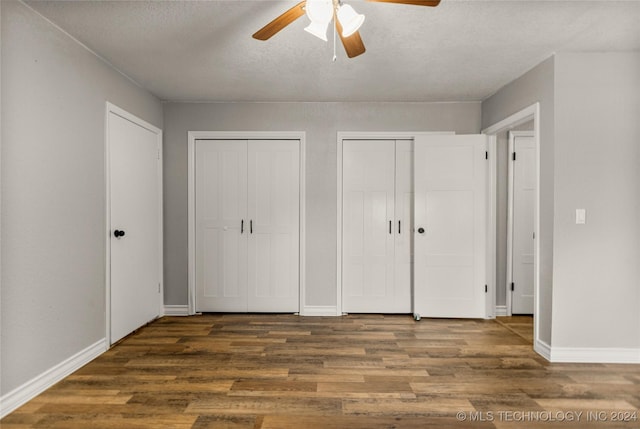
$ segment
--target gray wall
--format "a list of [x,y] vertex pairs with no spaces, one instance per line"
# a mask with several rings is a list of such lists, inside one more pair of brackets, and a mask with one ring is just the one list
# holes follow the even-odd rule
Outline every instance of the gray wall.
[[[555,112],[556,116],[554,253],[553,318],[553,347],[612,347],[627,348],[640,347],[640,230],[640,53],[609,53],[605,54],[557,54],[555,65]],[[587,220],[585,225],[575,225],[576,208],[586,208]]]
[[461,134],[478,133],[480,129],[480,103],[235,103],[199,104],[167,103],[164,110],[164,141],[165,297],[165,304],[187,304],[187,131],[305,131],[307,146],[306,177],[307,214],[306,223],[307,240],[306,255],[306,306],[331,306],[336,304],[336,174],[336,131],[454,131]]
[[5,394],[99,340],[105,337],[105,164],[104,143],[105,101],[109,101],[162,128],[162,105],[157,99],[122,76],[23,4],[2,0],[1,51],[2,130],[1,201],[2,206],[1,277],[1,394]]
[[554,143],[555,139],[554,122],[554,59],[552,56],[519,78],[504,87],[482,103],[482,127],[486,128],[539,101],[541,110],[540,127],[540,167],[541,175],[540,198],[540,230],[537,237],[540,241],[541,255],[539,263],[540,275],[540,301],[541,311],[536,316],[540,327],[539,338],[551,346],[553,268],[554,176]]
[[[640,64],[640,53],[562,53],[544,62],[485,101],[482,106],[482,126],[486,127],[537,101],[541,103],[541,229],[539,233],[541,248],[541,292],[540,338],[555,349],[625,348],[636,349],[640,346],[640,199]],[[579,207],[587,210],[587,225],[575,225],[575,211]]]

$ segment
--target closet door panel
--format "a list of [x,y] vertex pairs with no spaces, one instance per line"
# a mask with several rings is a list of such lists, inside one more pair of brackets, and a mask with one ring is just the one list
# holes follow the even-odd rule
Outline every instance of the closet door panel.
[[196,311],[247,311],[247,235],[242,230],[242,222],[246,222],[247,206],[247,142],[234,140],[197,140],[196,146]]
[[413,262],[413,235],[412,231],[413,219],[413,140],[397,140],[396,144],[395,199],[395,222],[394,226],[395,242],[395,275],[393,304],[388,311],[394,313],[408,313],[412,312],[411,293]]
[[248,216],[249,220],[248,285],[248,312],[299,312],[299,140],[251,140],[248,147]]
[[389,312],[389,303],[394,301],[395,265],[394,255],[395,165],[395,140],[344,140],[343,146],[343,312]]

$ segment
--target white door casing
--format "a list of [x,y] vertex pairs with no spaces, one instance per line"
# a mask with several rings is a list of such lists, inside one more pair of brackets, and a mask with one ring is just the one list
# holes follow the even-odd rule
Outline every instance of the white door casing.
[[486,314],[486,267],[485,263],[486,245],[486,158],[487,137],[482,135],[417,136],[414,145],[414,192],[415,196],[414,279],[414,316],[425,317],[485,318]]
[[107,247],[107,295],[108,341],[112,344],[160,315],[162,302],[162,275],[161,148],[161,131],[121,109],[107,103],[107,228],[109,236]]
[[510,159],[509,164],[511,169],[509,175],[511,180],[509,202],[511,213],[509,225],[510,239],[509,254],[511,273],[509,289],[511,290],[511,314],[533,314],[534,308],[534,207],[535,185],[535,144],[532,132],[522,131],[512,131],[509,133]]
[[[540,213],[541,203],[540,189],[541,177],[540,161],[541,151],[541,135],[540,124],[541,108],[540,103],[536,102],[497,122],[482,130],[494,143],[499,133],[508,131],[529,121],[533,122],[533,132],[535,160],[535,186],[533,211],[534,223],[534,301],[533,350],[550,361],[550,345],[544,337],[549,335],[550,328],[547,323],[549,319],[545,319],[544,315],[550,315],[551,311],[545,298],[541,296],[542,292],[540,284],[543,277],[540,263],[542,250],[540,236],[544,234],[541,230],[541,217]],[[497,157],[490,154],[489,159],[492,166],[492,174],[495,178],[496,161]],[[507,282],[507,315],[511,314],[510,303],[510,289]],[[496,217],[494,211],[490,220],[493,230],[496,228]],[[492,295],[492,301],[495,306],[496,295]],[[491,190],[495,197],[495,185]],[[490,265],[495,266],[495,258]],[[495,293],[495,289],[489,290]],[[494,255],[490,254],[489,259]]]

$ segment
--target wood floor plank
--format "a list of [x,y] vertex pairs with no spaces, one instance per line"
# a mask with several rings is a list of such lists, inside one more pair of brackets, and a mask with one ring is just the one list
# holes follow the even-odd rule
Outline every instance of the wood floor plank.
[[350,315],[342,317],[303,317],[291,315],[205,314],[194,317],[163,317],[122,340],[111,349],[0,421],[1,429],[34,428],[175,428],[274,429],[491,428],[640,428],[638,421],[621,422],[563,421],[514,420],[513,413],[635,411],[640,407],[640,365],[549,363],[532,350],[532,317],[518,317],[488,320],[423,319],[418,323],[407,315]]
[[427,429],[431,428],[444,429],[458,429],[473,428],[482,429],[496,427],[489,423],[461,422],[453,418],[440,418],[436,417],[428,419],[421,417],[411,417],[403,416],[399,417],[343,416],[320,417],[298,416],[269,415],[264,418],[261,429],[347,429]]

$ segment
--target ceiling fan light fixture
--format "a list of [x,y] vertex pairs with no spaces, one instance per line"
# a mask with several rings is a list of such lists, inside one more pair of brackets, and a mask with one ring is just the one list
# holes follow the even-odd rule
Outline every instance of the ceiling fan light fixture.
[[358,14],[350,5],[344,4],[339,7],[337,13],[337,17],[342,27],[342,37],[348,37],[357,32],[362,25],[366,17],[362,14]]
[[328,40],[326,35],[329,23],[324,23],[316,22],[312,21],[308,26],[303,29],[313,35],[326,42]]
[[326,35],[329,23],[330,23],[333,17],[333,5],[332,0],[307,0],[305,7],[306,13],[311,22],[304,30],[324,41],[328,41]]

